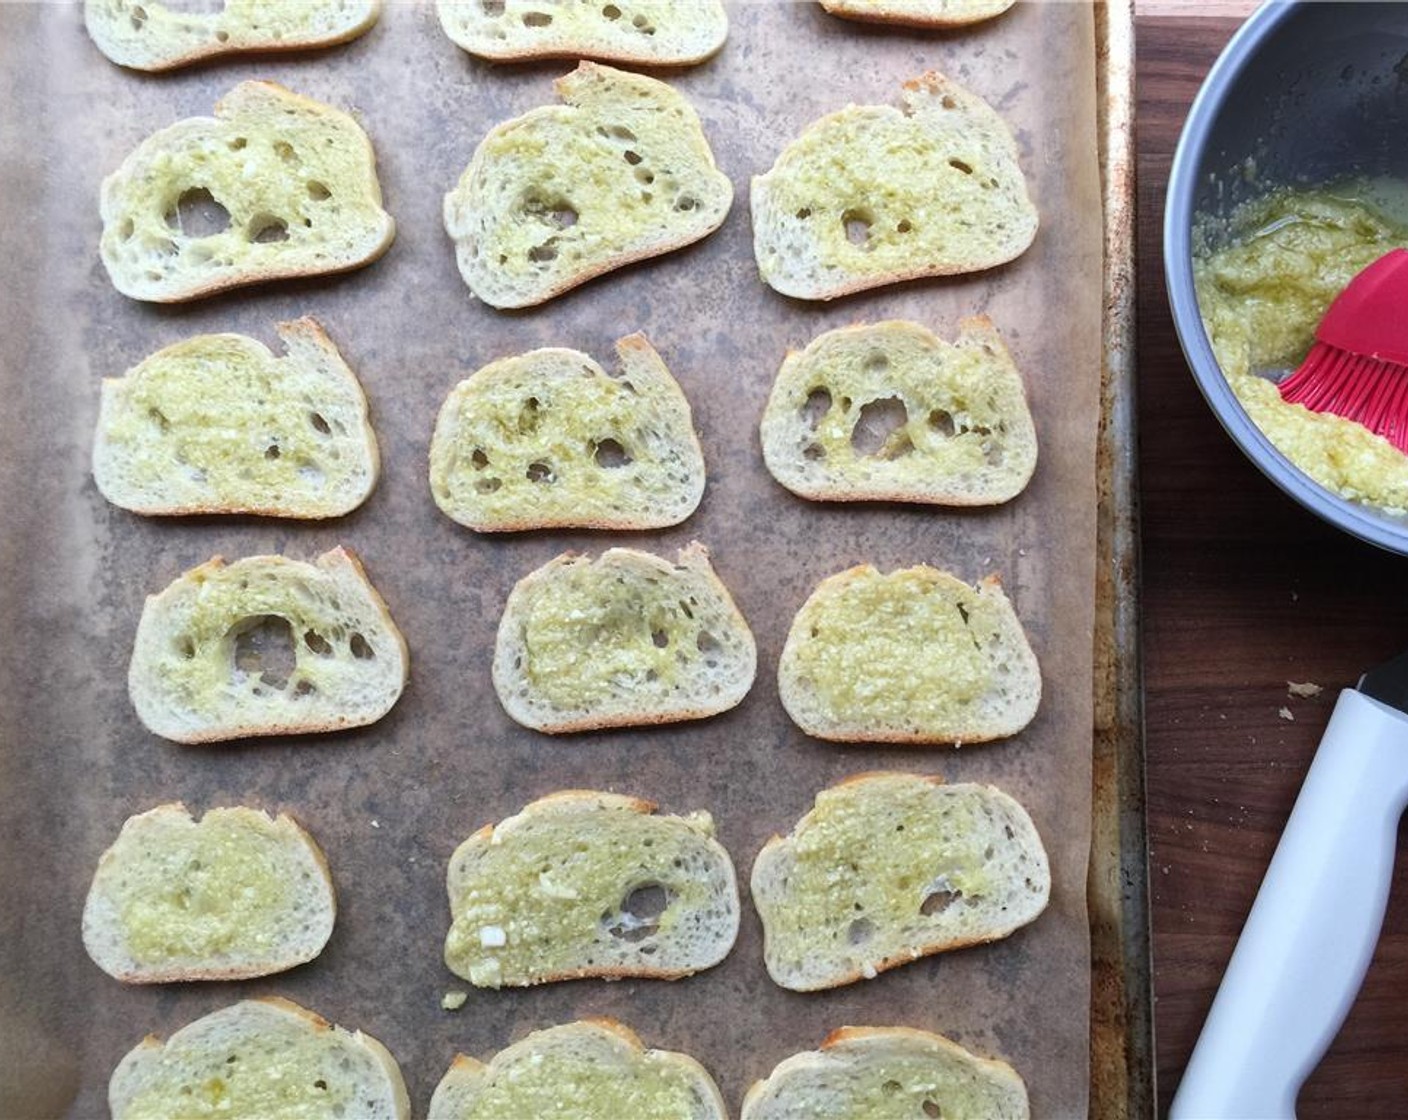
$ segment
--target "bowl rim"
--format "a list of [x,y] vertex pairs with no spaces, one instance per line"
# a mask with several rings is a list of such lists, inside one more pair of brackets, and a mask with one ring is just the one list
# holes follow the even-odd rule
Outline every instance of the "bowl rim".
[[1300,0],[1267,0],[1244,23],[1226,45],[1206,77],[1185,120],[1171,166],[1164,212],[1163,249],[1165,279],[1176,335],[1197,384],[1215,416],[1239,448],[1274,485],[1318,517],[1364,541],[1393,552],[1408,555],[1408,523],[1399,528],[1315,482],[1271,443],[1242,407],[1216,359],[1200,313],[1192,276],[1192,236],[1195,186],[1199,160],[1210,131],[1231,90],[1261,46],[1301,5]]

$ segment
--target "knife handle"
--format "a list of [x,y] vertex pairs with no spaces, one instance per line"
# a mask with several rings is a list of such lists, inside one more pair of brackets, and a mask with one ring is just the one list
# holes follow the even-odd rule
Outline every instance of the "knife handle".
[[1354,1001],[1377,944],[1393,874],[1398,821],[1408,803],[1408,716],[1353,689],[1341,694],[1234,951],[1170,1110],[1170,1120],[1279,1120],[1294,1117],[1297,1092],[1332,1041]]

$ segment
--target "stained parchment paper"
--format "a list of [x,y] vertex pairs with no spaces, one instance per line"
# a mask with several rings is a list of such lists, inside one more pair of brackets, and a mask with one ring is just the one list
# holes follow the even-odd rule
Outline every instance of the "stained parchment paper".
[[[955,34],[927,34],[844,23],[809,2],[735,2],[728,45],[713,62],[668,76],[692,101],[738,197],[725,227],[698,246],[603,278],[535,310],[505,315],[475,302],[457,274],[440,204],[491,125],[553,99],[551,84],[571,63],[494,66],[469,58],[441,33],[431,3],[390,0],[378,26],[343,49],[208,65],[158,78],[120,71],[87,41],[78,4],[0,4],[0,207],[0,845],[0,1114],[103,1116],[108,1075],[147,1031],[163,1034],[242,997],[278,993],[383,1041],[402,1063],[417,1115],[457,1049],[484,1058],[531,1030],[591,1013],[619,1017],[653,1046],[687,1051],[710,1068],[735,1114],[748,1084],[842,1024],[920,1026],[1012,1063],[1027,1081],[1035,1116],[1081,1116],[1087,1102],[1089,971],[1085,884],[1090,822],[1091,662],[1101,266],[1093,33],[1090,4],[1024,2],[998,20]],[[774,987],[762,967],[760,926],[745,893],[742,934],[723,965],[683,982],[578,982],[471,995],[458,1013],[441,1010],[445,991],[468,988],[442,966],[445,861],[467,834],[560,787],[609,788],[649,797],[668,811],[710,810],[743,882],[766,837],[789,829],[820,789],[854,772],[898,767],[999,784],[1028,806],[1052,857],[1054,892],[1046,914],[1002,943],[929,958],[862,984],[805,996]],[[170,309],[132,302],[113,290],[98,260],[98,183],[150,131],[210,109],[239,79],[265,77],[357,114],[371,137],[398,238],[380,263],[339,278],[277,284]],[[1043,222],[1034,247],[1014,264],[982,275],[874,291],[827,305],[787,301],[760,283],[751,251],[747,185],[810,120],[847,103],[893,103],[902,81],[935,67],[989,99],[1013,125]],[[234,329],[274,343],[273,323],[306,314],[318,317],[366,386],[385,462],[381,483],[361,511],[329,524],[240,518],[144,519],[106,505],[87,467],[100,380],[193,333]],[[312,556],[340,542],[357,549],[411,646],[411,681],[398,706],[377,726],[349,733],[204,748],[172,746],[142,729],[125,694],[126,663],[144,596],[214,554]],[[435,414],[450,387],[490,359],[542,345],[574,346],[607,361],[615,337],[646,331],[689,396],[709,467],[703,506],[684,526],[653,534],[548,533],[479,537],[438,514],[428,491],[426,457]],[[964,512],[892,505],[826,506],[793,498],[764,472],[756,426],[784,350],[851,321],[910,316],[951,337],[961,316],[982,310],[997,322],[1025,375],[1042,444],[1029,489],[1003,508]],[[488,673],[494,628],[512,582],[566,548],[596,552],[617,542],[668,552],[696,537],[705,543],[759,640],[759,678],[735,712],[690,725],[552,739],[516,726],[495,702]],[[862,748],[813,742],[791,725],[776,698],[775,667],[790,618],[820,578],[864,560],[886,569],[929,561],[971,579],[999,572],[1043,664],[1044,696],[1037,720],[1015,740],[955,751]],[[247,983],[123,987],[100,972],[80,946],[81,904],[97,858],[129,814],[178,798],[194,810],[240,802],[293,811],[327,851],[340,899],[336,932],[316,963]]]

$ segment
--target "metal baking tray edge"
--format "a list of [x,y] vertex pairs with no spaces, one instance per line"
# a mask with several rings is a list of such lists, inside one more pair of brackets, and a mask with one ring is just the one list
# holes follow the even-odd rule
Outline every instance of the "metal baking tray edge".
[[1095,4],[1100,158],[1104,215],[1104,285],[1101,416],[1097,456],[1098,515],[1094,698],[1092,843],[1087,891],[1092,950],[1090,1115],[1143,1120],[1155,1116],[1147,845],[1144,806],[1144,743],[1139,621],[1137,449],[1135,414],[1135,279],[1134,0],[1100,0]]

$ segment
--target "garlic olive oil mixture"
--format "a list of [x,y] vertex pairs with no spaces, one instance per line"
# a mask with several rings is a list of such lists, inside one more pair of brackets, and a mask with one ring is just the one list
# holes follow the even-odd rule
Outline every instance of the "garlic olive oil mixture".
[[1225,221],[1204,220],[1195,231],[1194,276],[1201,315],[1218,362],[1246,413],[1280,452],[1318,483],[1343,497],[1396,513],[1408,512],[1408,459],[1388,441],[1355,422],[1283,401],[1273,380],[1295,369],[1309,351],[1316,329],[1328,306],[1361,270],[1392,249],[1408,244],[1408,207],[1408,185],[1362,180],[1305,190],[1282,188],[1241,206]]

